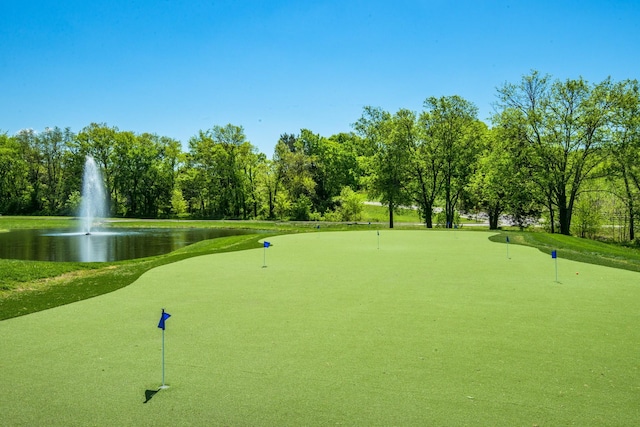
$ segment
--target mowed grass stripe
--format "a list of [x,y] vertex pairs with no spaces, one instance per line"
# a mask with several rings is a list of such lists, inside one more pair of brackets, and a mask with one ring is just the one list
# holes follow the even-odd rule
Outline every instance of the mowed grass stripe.
[[[0,322],[0,410],[11,425],[170,425],[537,425],[630,425],[638,419],[640,404],[640,376],[638,370],[640,288],[637,273],[559,259],[559,284],[551,257],[532,248],[511,245],[508,260],[505,246],[488,241],[489,233],[444,231],[381,231],[378,251],[376,231],[311,233],[268,238],[274,245],[266,251],[266,268],[262,268],[264,249],[196,257],[150,270],[130,286],[106,295],[54,309]],[[160,385],[160,331],[156,327],[162,307],[172,314],[166,329],[166,375],[169,386],[143,405],[145,391]]]

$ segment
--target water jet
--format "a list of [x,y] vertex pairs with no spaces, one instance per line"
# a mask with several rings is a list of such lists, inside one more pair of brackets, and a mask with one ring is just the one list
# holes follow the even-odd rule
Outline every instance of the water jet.
[[105,195],[104,182],[98,166],[92,156],[86,156],[83,177],[80,210],[79,215],[81,219],[81,229],[87,236],[91,235],[92,228],[96,219],[107,217],[107,207]]

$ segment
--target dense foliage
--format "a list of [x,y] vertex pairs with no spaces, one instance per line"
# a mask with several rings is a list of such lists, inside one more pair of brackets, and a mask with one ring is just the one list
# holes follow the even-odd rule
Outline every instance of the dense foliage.
[[497,90],[496,112],[489,125],[477,119],[477,107],[459,96],[427,97],[420,113],[403,108],[394,113],[367,105],[353,126],[354,132],[324,137],[304,128],[297,134],[282,133],[270,159],[248,141],[241,126],[229,124],[199,131],[188,141],[186,153],[180,141],[150,133],[137,134],[94,122],[77,133],[56,127],[37,132],[28,128],[12,135],[0,132],[0,214],[75,215],[79,206],[82,170],[86,156],[92,156],[102,169],[112,216],[159,218],[178,217],[205,218],[358,221],[363,193],[389,207],[391,228],[394,211],[403,206],[415,206],[426,226],[455,227],[461,211],[486,212],[491,228],[497,228],[500,217],[523,227],[542,218],[550,231],[592,237],[603,223],[611,224],[612,238],[633,240],[640,188],[640,92],[637,81],[588,83],[581,78],[560,81],[534,71],[516,83],[507,83]]

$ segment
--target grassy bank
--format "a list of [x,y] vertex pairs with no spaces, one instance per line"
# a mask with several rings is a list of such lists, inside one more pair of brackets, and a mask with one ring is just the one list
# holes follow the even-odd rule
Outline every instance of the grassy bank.
[[570,236],[540,232],[503,232],[492,236],[490,240],[501,243],[506,243],[506,236],[510,236],[510,243],[514,244],[534,247],[546,253],[550,254],[552,250],[557,250],[558,257],[575,261],[640,272],[640,250],[615,243],[609,243]]
[[[218,239],[202,242],[163,256],[110,263],[75,263],[43,262],[0,259],[0,320],[18,316],[93,297],[124,287],[136,280],[143,273],[153,268],[195,256],[259,247],[258,240],[266,235],[308,232],[374,229],[384,229],[386,225],[374,223],[381,219],[385,219],[386,207],[366,205],[364,219],[355,224],[312,222],[159,220],[140,220],[118,219],[107,222],[105,226],[140,228],[206,228],[210,227],[239,228],[255,230],[255,234]],[[515,232],[508,232],[512,244],[535,247],[547,253],[556,248],[560,257],[577,261],[640,272],[640,250],[619,245],[560,235],[535,232]],[[71,218],[27,217],[0,217],[0,230],[23,228],[73,228],[78,226],[77,220]],[[410,225],[418,218],[413,210],[397,217],[402,228],[423,229],[421,225]],[[490,237],[492,241],[505,243],[507,232],[503,232]]]
[[259,247],[258,240],[266,234],[249,234],[202,241],[166,255],[113,263],[62,263],[8,260],[0,260],[2,290],[0,290],[0,320],[6,319],[31,313],[90,298],[114,291],[130,284],[145,272],[157,267],[196,256],[242,250]]

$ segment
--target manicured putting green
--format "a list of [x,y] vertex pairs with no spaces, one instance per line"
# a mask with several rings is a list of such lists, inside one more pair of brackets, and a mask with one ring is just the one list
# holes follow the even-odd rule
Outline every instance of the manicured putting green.
[[[640,276],[636,273],[558,259],[559,284],[551,257],[532,248],[510,245],[508,260],[505,245],[489,242],[489,233],[450,231],[381,231],[379,250],[376,231],[293,234],[271,238],[263,269],[263,249],[198,257],[154,269],[130,286],[107,295],[42,312],[0,322],[0,416],[4,425],[379,425],[633,425],[640,419]],[[171,387],[153,395],[161,382],[161,330],[156,327],[163,307],[173,316],[166,323],[166,381]]]

